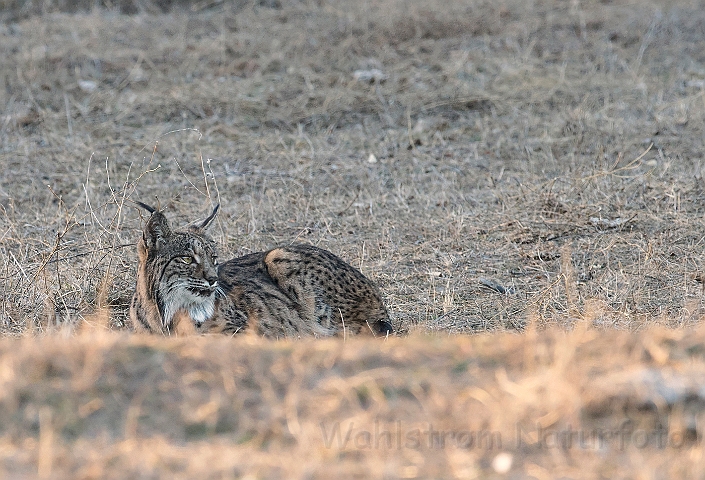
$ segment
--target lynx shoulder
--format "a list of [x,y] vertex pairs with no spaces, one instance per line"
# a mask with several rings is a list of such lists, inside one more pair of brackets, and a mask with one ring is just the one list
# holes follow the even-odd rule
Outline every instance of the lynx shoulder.
[[232,259],[219,265],[214,242],[205,232],[219,210],[217,205],[209,217],[197,225],[181,230],[172,230],[167,219],[160,210],[138,203],[151,213],[138,244],[138,265],[136,289],[131,303],[130,316],[136,330],[166,334],[184,330],[177,325],[183,322],[191,323],[190,327],[200,332],[234,334],[249,332],[272,338],[311,336],[329,336],[363,333],[383,336],[394,332],[389,317],[377,287],[358,270],[330,252],[310,245],[289,245]]

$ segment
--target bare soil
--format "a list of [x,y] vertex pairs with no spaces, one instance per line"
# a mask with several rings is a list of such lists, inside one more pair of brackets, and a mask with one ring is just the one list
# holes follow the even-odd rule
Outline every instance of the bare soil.
[[[705,5],[698,1],[410,1],[94,2],[0,1],[0,326],[5,435],[1,470],[20,478],[36,475],[55,478],[239,476],[253,478],[351,476],[465,478],[501,473],[507,461],[516,476],[625,476],[633,468],[660,478],[701,473],[701,330],[704,284]],[[223,206],[213,233],[225,258],[296,241],[318,245],[343,257],[379,284],[401,337],[382,342],[346,341],[263,342],[236,338],[148,339],[128,334],[127,311],[136,268],[135,243],[144,222],[133,200],[162,205],[180,226],[204,217],[216,202]],[[380,421],[388,431],[401,422],[403,435],[430,423],[449,432],[511,432],[526,424],[534,447],[505,441],[500,449],[414,448],[326,447],[319,423],[351,422],[371,432]],[[540,448],[537,425],[554,430],[616,428],[626,419],[657,437],[662,428],[685,437],[679,447]]]

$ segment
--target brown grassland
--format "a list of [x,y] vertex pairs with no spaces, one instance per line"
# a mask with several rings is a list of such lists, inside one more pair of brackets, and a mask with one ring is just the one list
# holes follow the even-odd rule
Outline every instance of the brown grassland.
[[[705,284],[705,5],[702,0],[644,1],[297,0],[107,1],[0,0],[0,441],[1,478],[471,478],[688,478],[704,476],[705,342],[703,291]],[[212,232],[224,259],[296,241],[328,248],[379,284],[398,333],[394,338],[270,341],[254,338],[140,336],[129,333],[127,311],[135,280],[135,243],[144,220],[135,200],[161,205],[180,226],[205,216],[216,202],[223,206]]]

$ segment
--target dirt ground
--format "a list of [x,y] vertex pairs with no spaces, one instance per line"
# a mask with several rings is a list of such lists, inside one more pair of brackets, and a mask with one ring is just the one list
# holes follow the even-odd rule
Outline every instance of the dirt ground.
[[[0,326],[2,357],[8,365],[35,364],[36,375],[20,379],[15,368],[6,368],[5,470],[14,474],[97,479],[115,466],[115,476],[171,477],[175,473],[258,478],[321,477],[340,461],[341,476],[467,478],[501,472],[507,457],[516,476],[551,477],[559,466],[567,476],[585,476],[583,465],[607,477],[660,463],[652,479],[701,468],[698,422],[703,396],[687,382],[675,397],[663,379],[682,368],[702,369],[696,329],[704,313],[705,5],[700,1],[447,1],[383,0],[372,2],[291,0],[103,3],[100,9],[80,2],[0,1]],[[314,244],[339,254],[379,284],[400,337],[383,344],[349,343],[348,376],[327,373],[325,357],[336,341],[250,344],[240,339],[139,339],[125,332],[136,267],[135,243],[143,221],[135,200],[161,205],[178,225],[203,218],[217,202],[223,206],[213,233],[224,259],[296,241]],[[684,448],[632,449],[503,448],[504,453],[401,448],[405,461],[388,451],[322,447],[321,432],[299,436],[297,428],[318,429],[310,404],[322,409],[322,422],[360,417],[368,429],[378,417],[387,427],[442,423],[447,431],[509,432],[509,423],[591,428],[592,377],[615,375],[623,363],[654,377],[654,398],[625,394],[623,405],[652,405],[659,417],[648,428],[687,432]],[[213,369],[223,373],[219,355],[246,370],[189,404],[187,389],[164,394],[181,413],[207,419],[193,439],[185,417],[159,421],[159,403],[130,383],[132,358],[136,371],[191,384]],[[515,358],[512,348],[537,349],[561,379],[551,390],[521,398],[526,410],[512,410],[511,384],[547,388],[553,383]],[[313,373],[292,373],[247,394],[256,372],[276,378],[276,362],[309,364]],[[566,345],[589,343],[591,355],[554,353],[571,329],[581,330]],[[417,405],[418,413],[369,407],[382,398]],[[101,373],[86,372],[95,355],[111,382],[78,388]],[[214,406],[233,405],[232,425],[221,432]],[[55,379],[47,352],[53,352],[72,364]],[[340,396],[315,393],[319,376],[340,387]],[[55,431],[51,426],[77,408],[89,413]],[[125,400],[120,422],[103,412],[117,398]],[[255,421],[265,405],[278,413],[273,425]],[[87,452],[62,464],[57,459],[73,445]],[[454,379],[454,365],[467,361],[479,367]],[[616,408],[604,417],[616,425],[632,410]],[[296,464],[296,456],[313,455],[321,469]],[[140,430],[141,409],[158,418]],[[313,389],[311,404],[297,401],[301,389]],[[42,396],[26,398],[30,378]],[[203,367],[189,366],[190,358],[203,358]],[[495,382],[500,393],[484,395]]]

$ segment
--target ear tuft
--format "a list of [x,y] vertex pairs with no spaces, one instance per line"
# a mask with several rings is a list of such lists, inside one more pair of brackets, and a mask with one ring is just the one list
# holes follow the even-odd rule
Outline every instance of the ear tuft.
[[166,240],[172,233],[166,218],[160,211],[154,211],[147,223],[143,232],[143,237],[147,250],[160,249]]
[[135,201],[134,203],[140,207],[146,210],[151,214],[152,214],[156,211],[158,211],[158,209],[150,206],[144,203],[139,201]]
[[216,217],[219,210],[220,204],[216,204],[216,205],[213,210],[209,217],[204,220],[201,224],[195,227],[195,230],[201,232],[205,231],[210,225]]

